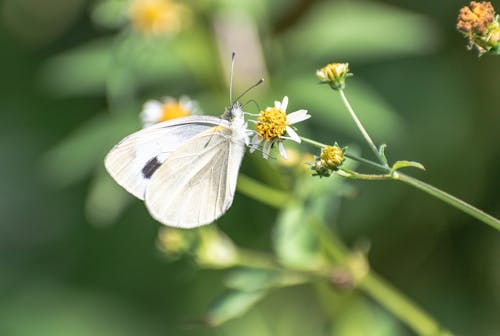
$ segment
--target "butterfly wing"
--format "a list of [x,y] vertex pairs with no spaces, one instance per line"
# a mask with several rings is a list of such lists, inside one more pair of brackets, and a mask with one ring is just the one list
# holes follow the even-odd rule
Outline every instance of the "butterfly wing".
[[144,199],[146,187],[155,172],[169,156],[174,151],[186,141],[200,133],[227,122],[219,118],[208,116],[190,116],[188,117],[175,119],[157,124],[139,131],[128,136],[118,143],[107,155],[105,159],[105,166],[110,175],[123,187],[129,192],[140,199]]
[[146,191],[145,202],[152,216],[160,222],[167,225],[184,228],[191,228],[211,223],[225,213],[232,203],[234,196],[239,168],[245,151],[244,141],[234,140],[232,129],[225,126],[218,126],[203,132],[185,142],[174,152],[170,155],[152,177]]

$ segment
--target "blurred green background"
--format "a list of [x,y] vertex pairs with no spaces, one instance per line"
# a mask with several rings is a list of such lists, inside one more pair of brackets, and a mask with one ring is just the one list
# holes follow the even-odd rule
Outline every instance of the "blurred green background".
[[[141,202],[127,195],[104,173],[103,155],[122,137],[141,127],[138,115],[145,100],[187,94],[198,101],[206,114],[220,115],[228,99],[227,75],[231,51],[236,51],[235,92],[240,92],[262,76],[267,82],[247,96],[264,107],[288,94],[291,111],[306,107],[313,118],[299,125],[300,131],[319,141],[347,145],[371,157],[336,93],[318,84],[313,72],[331,61],[348,61],[354,76],[348,79],[346,94],[376,142],[389,144],[388,158],[417,160],[426,166],[427,172],[411,171],[414,175],[461,198],[498,217],[500,213],[500,142],[499,57],[479,57],[465,48],[465,41],[453,27],[462,1],[266,1],[196,0],[183,2],[190,10],[190,20],[179,32],[150,37],[135,31],[126,18],[127,1],[45,0],[3,0],[0,9],[1,80],[0,113],[0,335],[404,335],[414,334],[381,306],[356,290],[325,295],[325,284],[315,283],[276,289],[240,316],[212,329],[196,324],[225,290],[226,271],[201,268],[191,257],[167,258],[157,247],[159,224],[152,220]],[[368,258],[373,268],[453,332],[462,335],[500,335],[500,241],[497,231],[411,187],[393,182],[352,182],[339,193],[328,196],[326,220],[348,246],[370,243]],[[240,247],[271,253],[276,247],[278,210],[238,193],[231,209],[216,224]],[[242,172],[277,189],[292,190],[279,167],[253,154],[245,157]],[[258,112],[250,103],[249,112]]]

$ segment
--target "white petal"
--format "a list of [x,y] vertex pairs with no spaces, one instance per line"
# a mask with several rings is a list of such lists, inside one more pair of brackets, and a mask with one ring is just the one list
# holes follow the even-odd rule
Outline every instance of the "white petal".
[[307,110],[302,109],[291,113],[287,115],[287,122],[289,125],[294,124],[308,119],[312,116],[310,115],[309,115]]
[[291,127],[287,126],[286,129],[287,134],[290,136],[291,140],[292,140],[298,143],[301,143],[301,140],[299,136]]
[[281,107],[281,102],[277,101],[275,101],[275,108],[280,109]]
[[263,147],[263,158],[268,160],[270,151],[271,147],[271,143],[272,145],[271,141],[267,141],[267,143],[266,141]]
[[281,108],[285,113],[287,108],[288,102],[288,98],[286,95],[283,99],[283,100],[281,104]]
[[149,126],[158,122],[160,119],[162,115],[162,108],[163,104],[158,101],[154,100],[150,100],[143,105],[143,108],[141,112],[141,118],[145,127]]
[[285,148],[282,141],[280,141],[278,146],[279,148],[280,155],[286,160],[288,160],[288,159]]
[[144,113],[156,112],[161,113],[162,108],[163,104],[160,102],[156,100],[151,100],[144,103],[142,111]]
[[259,134],[255,134],[252,139],[251,143],[254,145],[259,145],[262,141],[262,139]]

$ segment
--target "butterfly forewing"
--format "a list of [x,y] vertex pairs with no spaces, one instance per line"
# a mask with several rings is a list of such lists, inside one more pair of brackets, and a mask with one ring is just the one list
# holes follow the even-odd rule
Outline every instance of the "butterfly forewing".
[[105,162],[106,168],[112,177],[124,188],[138,198],[144,199],[145,191],[150,180],[172,152],[174,151],[185,142],[198,134],[208,130],[215,126],[227,123],[226,121],[215,117],[205,116],[191,116],[163,122],[141,130],[125,138],[112,149],[106,157]]
[[205,131],[185,142],[165,160],[164,164],[159,167],[152,177],[146,190],[145,201],[152,216],[162,223],[172,226],[188,228],[211,223],[225,213],[232,203],[236,186],[238,172],[245,150],[244,142],[233,140],[232,129],[226,126],[218,126]]

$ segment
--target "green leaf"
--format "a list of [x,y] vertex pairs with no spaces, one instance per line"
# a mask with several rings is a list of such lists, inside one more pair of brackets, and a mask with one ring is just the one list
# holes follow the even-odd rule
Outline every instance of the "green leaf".
[[120,139],[134,131],[139,129],[139,121],[136,114],[128,114],[118,117],[107,114],[101,114],[80,127],[60,143],[50,150],[42,157],[41,165],[41,171],[45,179],[54,185],[61,187],[69,185],[89,175],[94,170],[97,165],[102,166],[104,162],[105,155]]
[[236,289],[242,291],[249,291],[251,292],[259,290],[291,286],[297,285],[305,283],[307,279],[297,274],[285,273],[268,270],[246,268],[235,270],[229,273],[225,280],[226,286],[232,289]]
[[387,165],[388,163],[388,162],[387,158],[385,154],[385,150],[387,147],[387,145],[386,144],[382,144],[379,148],[378,151],[380,155],[380,156]]
[[421,163],[413,161],[399,160],[401,161],[396,161],[391,168],[391,172],[397,171],[398,170],[402,168],[411,167],[417,168],[423,170],[425,170],[425,168]]
[[280,262],[292,268],[305,269],[316,269],[325,261],[321,255],[317,237],[312,227],[309,222],[310,217],[301,202],[297,201],[291,201],[278,217],[277,224],[273,237],[275,250]]
[[230,320],[241,316],[266,295],[266,291],[245,292],[239,291],[232,291],[225,294],[214,303],[205,316],[205,321],[212,327],[218,326]]
[[129,204],[131,199],[130,195],[113,180],[103,168],[95,177],[86,200],[85,209],[86,215],[90,222],[98,226],[107,226],[115,222]]
[[43,65],[40,75],[41,86],[54,94],[65,96],[65,95],[86,94],[97,94],[104,91],[107,77],[109,74],[112,55],[112,48],[115,39],[105,38],[98,40],[94,40],[89,43],[50,59]]
[[300,59],[306,58],[310,61],[313,56],[316,60],[345,61],[381,59],[402,55],[425,54],[436,48],[439,41],[439,33],[436,25],[425,16],[403,10],[399,8],[374,2],[360,1],[326,1],[314,7],[285,37],[284,45],[288,47],[287,53],[291,54]]
[[[177,44],[167,39],[146,39],[136,34],[119,35],[113,39],[107,38],[96,40],[50,59],[43,67],[40,76],[41,86],[55,94],[64,96],[77,95],[94,95],[106,92],[115,96],[127,98],[137,88],[156,83],[174,83],[178,85],[188,72],[184,59],[179,53],[179,49],[185,50],[184,44]],[[208,70],[202,70],[202,74],[213,70],[210,66]]]
[[385,336],[390,336],[401,335],[402,333],[399,323],[390,315],[363,297],[355,294],[349,301],[344,301],[341,309],[339,309],[335,315],[335,322],[332,323],[330,335],[341,336],[362,335]]
[[98,2],[92,12],[91,16],[94,22],[104,27],[113,28],[117,28],[123,25],[127,22],[128,16],[128,10],[131,2],[124,0],[106,0]]

